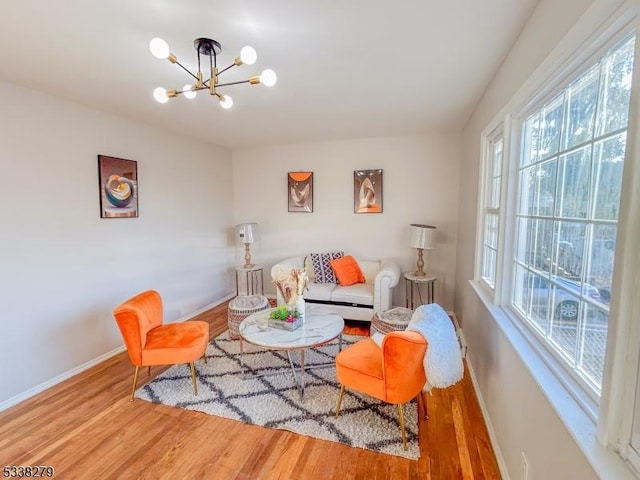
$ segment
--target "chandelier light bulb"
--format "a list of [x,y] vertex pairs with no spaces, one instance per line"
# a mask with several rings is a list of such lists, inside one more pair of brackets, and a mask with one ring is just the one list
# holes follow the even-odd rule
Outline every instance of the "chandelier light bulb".
[[229,95],[225,95],[220,97],[220,103],[223,108],[228,109],[232,107],[233,103],[232,99]]
[[170,55],[170,50],[167,42],[160,38],[155,37],[151,40],[149,44],[149,48],[151,52],[156,58],[161,59],[167,59]]
[[188,84],[183,87],[183,95],[188,99],[192,99],[196,97],[197,92],[192,89],[194,87],[190,84]]
[[157,87],[153,92],[153,95],[156,101],[160,103],[165,103],[170,99],[168,98],[166,89],[165,89],[161,87]]
[[270,87],[276,84],[277,80],[277,76],[275,72],[274,71],[270,69],[266,69],[261,73],[260,78],[260,83],[268,87]]
[[257,54],[254,48],[250,46],[246,46],[241,49],[240,58],[243,64],[251,65],[255,63],[257,59]]

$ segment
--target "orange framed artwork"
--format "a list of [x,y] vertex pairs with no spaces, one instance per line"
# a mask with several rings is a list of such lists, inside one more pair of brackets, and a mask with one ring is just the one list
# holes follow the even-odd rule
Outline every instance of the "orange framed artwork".
[[98,155],[99,184],[100,198],[100,210],[101,218],[134,218],[138,217],[138,194],[137,161],[129,160],[103,155]]
[[288,212],[298,212],[309,213],[313,212],[313,172],[288,172],[287,176],[288,180],[287,184],[288,188]]
[[372,170],[358,170],[354,171],[354,213],[383,213],[383,169],[374,169]]

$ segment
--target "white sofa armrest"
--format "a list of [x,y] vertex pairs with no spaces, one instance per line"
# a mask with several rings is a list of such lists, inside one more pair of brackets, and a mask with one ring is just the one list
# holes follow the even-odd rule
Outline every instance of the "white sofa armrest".
[[[278,273],[289,272],[293,269],[300,269],[304,268],[305,255],[285,259],[273,265],[270,271],[270,275],[272,280],[273,281]],[[276,288],[277,302],[278,306],[284,303],[284,300],[281,295],[279,290]]]
[[393,260],[388,258],[380,260],[380,270],[375,278],[374,285],[374,303],[373,307],[374,313],[380,311],[385,311],[391,308],[393,303],[393,288],[398,284],[400,277],[400,266]]

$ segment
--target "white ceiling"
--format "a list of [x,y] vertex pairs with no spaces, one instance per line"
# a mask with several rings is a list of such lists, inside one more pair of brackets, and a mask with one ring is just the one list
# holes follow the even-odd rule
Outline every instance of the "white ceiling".
[[[0,18],[0,79],[53,94],[96,108],[194,136],[212,143],[232,147],[460,130],[536,5],[538,0],[402,0],[396,3],[373,0],[256,0],[252,1],[158,0],[16,0],[3,3]],[[184,66],[193,67],[197,60],[192,40],[199,37],[215,38],[223,45],[218,66],[228,66],[246,43],[258,51],[257,64],[238,67],[220,77],[222,81],[245,79],[269,67],[278,73],[278,83],[274,87],[239,85],[219,90],[234,97],[234,108],[226,111],[204,91],[194,100],[178,97],[163,105],[153,101],[152,90],[157,86],[180,89],[191,78],[177,66],[154,58],[147,49],[150,38],[163,37]]]

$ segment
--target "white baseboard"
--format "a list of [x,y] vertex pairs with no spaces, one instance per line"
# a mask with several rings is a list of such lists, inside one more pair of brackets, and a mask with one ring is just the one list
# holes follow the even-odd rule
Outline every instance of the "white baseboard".
[[208,310],[217,306],[229,300],[230,300],[236,296],[235,294],[230,294],[217,301],[216,301],[204,306],[197,310],[177,320],[177,322],[190,320],[190,319],[195,317],[203,313]]
[[506,463],[499,447],[495,433],[488,414],[473,368],[468,355],[466,361],[469,372],[476,395],[489,436],[501,475],[502,479],[506,480],[510,480]]
[[[1,412],[58,384],[112,357],[125,351],[124,344],[112,350],[82,364],[69,370],[4,401],[0,402],[0,412]],[[235,297],[235,294],[231,294],[215,302],[208,304],[178,320],[176,322],[188,320]]]
[[59,375],[25,391],[0,403],[0,412],[44,391],[45,390],[74,376],[112,357],[125,351],[124,344],[83,364],[65,372]]

